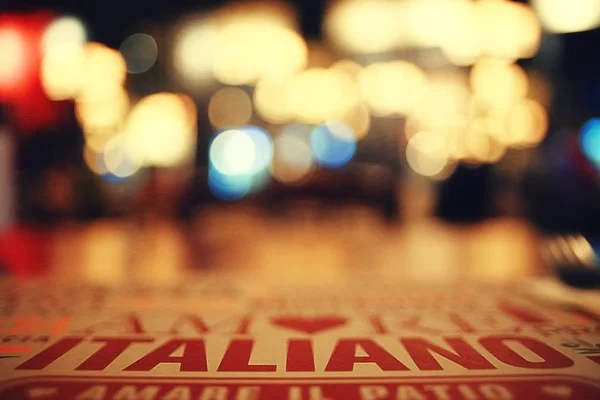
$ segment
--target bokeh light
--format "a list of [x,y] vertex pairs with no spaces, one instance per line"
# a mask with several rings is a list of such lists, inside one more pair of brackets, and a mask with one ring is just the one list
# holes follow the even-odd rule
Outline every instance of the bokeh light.
[[509,106],[515,102],[525,97],[528,91],[528,78],[524,71],[518,65],[495,59],[485,59],[476,63],[471,70],[471,85],[476,98],[487,106],[502,107]]
[[240,199],[247,195],[251,190],[253,181],[251,175],[245,174],[241,174],[231,175],[222,173],[211,165],[209,168],[208,183],[211,193],[216,197],[222,200],[231,201]]
[[128,94],[124,88],[120,87],[115,87],[113,91],[98,99],[88,100],[77,100],[75,106],[76,117],[87,134],[101,132],[112,129],[124,120],[129,110],[130,103]]
[[55,49],[44,54],[41,66],[41,80],[44,91],[50,100],[60,101],[75,98],[79,93],[81,89],[81,84],[84,71],[84,60],[85,55],[83,48],[71,47],[68,46]]
[[80,86],[79,98],[85,101],[94,101],[111,95],[115,92],[115,88],[122,86],[126,78],[126,64],[124,59],[120,52],[99,43],[92,42],[84,45],[84,56]]
[[449,159],[449,152],[446,139],[441,135],[430,132],[425,131],[416,133],[410,140],[406,148],[406,156],[409,166],[417,173],[423,176],[429,177],[433,177],[442,172],[445,168]]
[[103,175],[109,173],[104,162],[102,149],[97,149],[91,147],[86,143],[84,147],[84,151],[83,158],[86,165],[90,170],[98,175]]
[[534,100],[525,99],[520,101],[510,108],[507,114],[506,121],[506,134],[511,147],[521,148],[534,146],[538,144],[545,138],[548,127],[548,117],[547,112],[543,106]]
[[483,0],[473,4],[478,25],[478,38],[483,55],[492,56],[515,60],[519,58],[528,58],[533,56],[539,48],[541,37],[541,26],[536,16],[527,5],[505,0]]
[[361,94],[372,113],[377,116],[405,115],[420,103],[427,92],[427,75],[416,65],[406,61],[394,61],[392,62],[371,64],[359,74],[359,83]]
[[293,124],[289,124],[284,127],[279,135],[274,139],[274,155],[271,167],[271,175],[278,181],[287,184],[299,184],[306,181],[311,175],[314,169],[314,163],[312,151],[310,145],[310,129],[307,125]]
[[337,1],[328,11],[324,22],[326,32],[331,41],[347,52],[358,53],[378,53],[392,50],[396,44],[396,30],[399,25],[396,17],[395,8],[392,2],[384,0],[351,0],[349,1]]
[[262,78],[279,79],[287,78],[302,70],[307,64],[307,48],[303,38],[296,32],[289,29],[274,25],[265,25],[252,20],[241,23],[230,25],[220,31],[220,46],[216,54],[213,66],[213,74],[221,82],[228,85],[236,85],[253,84]]
[[251,136],[245,131],[241,129],[229,129],[216,134],[210,145],[209,152],[209,157],[211,165],[221,174],[228,175],[250,175],[257,161],[257,148]]
[[266,169],[272,161],[274,150],[273,142],[271,137],[268,132],[263,129],[256,126],[246,126],[239,128],[248,134],[254,144],[255,152],[255,158],[250,170],[249,173],[254,175],[258,174]]
[[368,109],[365,104],[360,103],[355,106],[349,109],[340,119],[340,121],[347,125],[351,130],[356,140],[360,140],[366,137],[370,131],[371,121],[371,117]]
[[82,21],[75,17],[65,16],[55,20],[45,29],[42,39],[42,49],[45,54],[55,52],[62,52],[80,48],[87,41],[87,34],[86,29]]
[[596,165],[596,167],[600,168],[600,118],[594,118],[585,123],[581,130],[580,137],[581,148],[590,161]]
[[200,86],[208,84],[212,81],[212,73],[213,65],[220,43],[220,36],[218,26],[214,21],[207,19],[201,19],[181,23],[182,27],[176,35],[173,53],[173,61],[175,69],[180,79],[193,86]]
[[156,62],[158,55],[158,47],[154,38],[148,34],[142,33],[136,33],[126,38],[122,43],[119,49],[126,62],[128,72],[132,74],[139,74],[148,71]]
[[532,5],[537,13],[545,29],[552,32],[561,33],[584,31],[596,28],[600,25],[600,1],[596,0],[577,0],[575,3],[571,0],[532,0]]
[[347,164],[352,158],[356,150],[356,142],[355,135],[351,128],[340,122],[335,121],[319,125],[312,131],[310,143],[314,158],[319,165],[329,168],[339,168]]
[[313,68],[304,71],[293,78],[290,84],[287,96],[287,102],[292,110],[296,119],[301,122],[317,124],[332,119],[340,119],[345,113],[359,102],[358,88],[348,76],[340,71],[320,68]]
[[118,178],[127,178],[135,174],[141,168],[141,162],[129,146],[129,143],[121,136],[116,136],[106,143],[102,151],[103,161],[107,171],[108,172]]
[[19,32],[13,29],[5,28],[0,30],[0,54],[2,54],[2,62],[0,62],[0,87],[12,85],[21,80],[27,57],[26,50],[25,40]]
[[239,126],[248,123],[252,115],[252,103],[249,95],[243,89],[232,87],[226,87],[219,90],[213,94],[209,102],[208,109],[209,120],[214,127],[218,129],[230,126]]
[[128,119],[126,129],[126,139],[136,158],[142,161],[146,165],[154,165],[164,167],[174,166],[189,160],[195,150],[197,123],[197,113],[193,101],[186,96],[170,93],[159,93],[143,97],[133,108]]
[[286,81],[277,81],[269,79],[262,79],[257,84],[254,91],[254,106],[258,115],[264,120],[271,123],[278,124],[287,122],[293,118],[293,112],[288,102],[288,85]]

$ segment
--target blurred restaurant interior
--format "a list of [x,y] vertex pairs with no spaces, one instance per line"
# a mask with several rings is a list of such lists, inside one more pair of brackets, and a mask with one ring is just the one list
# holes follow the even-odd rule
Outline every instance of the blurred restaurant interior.
[[600,0],[443,0],[167,1],[8,0],[0,3],[0,275],[23,277],[77,277],[102,285],[120,284],[132,279],[158,283],[172,282],[197,271],[252,270],[278,280],[325,282],[351,270],[367,270],[377,274],[426,281],[466,277],[502,282],[521,277],[551,274],[552,266],[597,269],[600,239]]

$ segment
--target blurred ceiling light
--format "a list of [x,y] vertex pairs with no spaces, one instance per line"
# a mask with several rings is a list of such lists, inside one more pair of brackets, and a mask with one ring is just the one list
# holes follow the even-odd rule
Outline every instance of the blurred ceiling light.
[[417,173],[423,176],[429,177],[433,177],[442,172],[448,163],[449,157],[449,150],[446,138],[438,134],[426,131],[422,131],[414,135],[407,144],[406,151],[406,156],[409,166]]
[[600,168],[600,118],[593,118],[585,123],[580,132],[580,142],[583,152],[591,162],[595,164],[596,167]]
[[187,160],[194,154],[197,126],[196,118],[197,113],[193,101],[186,96],[170,93],[159,93],[143,97],[133,108],[127,121],[126,134],[126,139],[133,153],[146,165],[155,165],[161,167],[175,166]]
[[13,84],[21,80],[22,71],[25,69],[26,59],[26,47],[25,40],[18,31],[8,28],[0,29],[0,54],[2,54],[2,60],[0,63],[0,87]]
[[132,74],[139,74],[148,71],[156,62],[158,55],[158,47],[154,38],[148,34],[142,33],[137,33],[130,36],[123,41],[119,49],[126,62],[128,72]]
[[74,17],[61,17],[54,20],[46,29],[43,34],[42,41],[42,50],[45,54],[50,53],[55,51],[64,52],[66,48],[77,49],[84,45],[87,39],[87,34],[86,29],[82,21]]
[[575,2],[571,0],[532,0],[532,5],[539,17],[545,29],[551,32],[560,33],[576,32],[590,30],[600,26],[600,1],[596,0],[578,0]]
[[210,99],[208,107],[208,114],[210,122],[215,128],[219,129],[231,126],[240,126],[248,123],[252,115],[252,103],[248,94],[243,89],[231,87],[227,87],[218,90]]
[[190,85],[204,85],[212,81],[212,75],[213,63],[220,45],[220,35],[218,27],[212,20],[195,20],[183,24],[183,28],[176,34],[174,47],[173,60],[175,69],[180,78]]
[[246,131],[239,129],[230,129],[218,133],[211,142],[209,150],[209,156],[211,165],[221,174],[228,175],[247,175],[251,174],[257,158],[257,148],[252,138]]
[[287,102],[292,110],[296,119],[301,122],[317,124],[329,119],[339,119],[351,108],[359,102],[358,92],[355,84],[348,76],[336,70],[328,70],[320,68],[313,68],[302,72],[293,78],[290,83],[287,98]]
[[394,3],[386,0],[349,0],[335,2],[326,13],[324,25],[327,35],[333,43],[348,52],[363,54],[378,53],[393,50],[397,42],[396,33],[398,22],[396,16]]
[[121,87],[116,87],[112,92],[101,98],[92,100],[77,100],[75,106],[75,111],[77,119],[86,133],[92,133],[99,130],[101,131],[115,127],[125,119],[130,105],[129,97],[125,89]]
[[274,155],[271,166],[271,175],[278,181],[288,184],[298,184],[304,182],[311,174],[314,169],[314,164],[313,157],[309,142],[310,134],[310,129],[306,126],[296,124],[286,125],[278,137],[274,141]]
[[538,144],[545,138],[548,127],[548,116],[544,107],[536,101],[528,99],[523,99],[510,108],[507,114],[506,126],[507,134],[511,147],[521,148],[534,146]]
[[529,58],[536,54],[541,40],[541,26],[535,15],[527,5],[505,0],[482,0],[474,4],[478,26],[478,39],[481,44],[481,50],[484,55],[492,56],[515,60],[519,58]]
[[109,48],[103,44],[91,42],[84,45],[84,57],[82,71],[82,78],[80,82],[80,90],[78,98],[84,101],[93,101],[112,95],[116,88],[124,84],[126,77],[126,64],[124,59],[119,51]]
[[356,150],[356,142],[355,135],[351,128],[340,122],[335,121],[322,124],[316,127],[311,134],[310,143],[314,158],[318,164],[328,168],[340,168],[347,164],[352,158]]
[[419,67],[406,61],[395,61],[391,62],[371,64],[360,73],[358,81],[362,97],[373,114],[377,116],[405,115],[422,101],[427,92],[428,86],[427,76]]
[[526,96],[528,89],[528,81],[527,76],[520,66],[495,59],[484,59],[477,62],[473,67],[471,71],[471,86],[476,97],[487,105],[502,107],[510,106],[510,105]]
[[84,68],[84,52],[82,47],[78,48],[74,47],[62,47],[46,53],[43,55],[41,67],[41,80],[44,91],[49,99],[56,101],[68,100],[76,97],[81,89],[81,85]]
[[116,136],[106,143],[102,151],[104,164],[108,172],[119,178],[126,178],[132,176],[140,169],[141,163],[129,146],[129,143],[121,136]]
[[293,113],[287,100],[288,83],[284,81],[276,81],[268,79],[261,79],[257,84],[254,91],[254,106],[259,116],[264,120],[270,123],[279,124],[287,122],[292,119]]

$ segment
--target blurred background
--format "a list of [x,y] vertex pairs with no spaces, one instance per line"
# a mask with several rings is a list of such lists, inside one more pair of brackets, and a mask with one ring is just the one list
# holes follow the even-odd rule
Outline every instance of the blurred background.
[[572,234],[550,246],[550,256],[593,265],[600,232],[600,0],[375,0],[239,1],[139,0],[94,2],[38,0],[22,0],[0,5],[0,272],[18,276],[45,275],[79,277],[108,285],[136,278],[164,283],[204,269],[258,270],[278,279],[336,279],[338,272],[357,269],[427,280],[469,276],[499,281],[544,272],[542,244],[548,235]]

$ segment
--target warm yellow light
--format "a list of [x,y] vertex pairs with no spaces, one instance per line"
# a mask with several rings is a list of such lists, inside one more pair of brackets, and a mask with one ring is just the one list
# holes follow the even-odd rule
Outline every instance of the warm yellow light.
[[404,29],[409,43],[420,47],[438,47],[445,43],[448,34],[456,25],[462,17],[469,2],[464,0],[409,0],[401,10],[403,15]]
[[476,12],[473,4],[469,1],[455,1],[454,7],[452,15],[454,19],[447,27],[447,30],[444,36],[440,38],[440,46],[445,57],[451,62],[456,65],[463,66],[475,64],[481,53],[481,44],[479,38],[479,26]]
[[357,79],[358,75],[363,69],[361,65],[351,60],[341,60],[334,63],[330,68],[334,70],[338,70],[344,73],[353,80]]
[[341,121],[350,128],[353,133],[356,140],[360,140],[367,136],[369,132],[370,127],[371,123],[371,119],[368,108],[363,104],[361,103],[351,108],[342,116]]
[[304,132],[301,125],[290,125],[285,127],[281,134],[274,141],[274,155],[271,166],[271,173],[274,178],[282,183],[291,184],[296,184],[305,181],[311,174],[314,169],[314,163],[308,137],[309,133]]
[[328,70],[320,68],[311,68],[294,77],[290,83],[287,97],[287,101],[297,120],[307,123],[320,123],[326,120],[333,120],[342,118],[345,113],[359,102],[358,91],[353,81],[346,75],[336,70]]
[[479,33],[478,37],[484,54],[509,59],[532,57],[538,50],[541,38],[541,27],[535,15],[527,5],[504,0],[483,0],[475,3],[475,9]]
[[130,147],[128,142],[121,136],[117,136],[107,142],[102,151],[104,163],[107,171],[113,175],[120,178],[126,178],[132,176],[140,169],[141,165],[140,161]]
[[395,6],[392,2],[384,0],[351,0],[336,2],[327,12],[325,19],[325,30],[332,42],[346,51],[357,53],[377,53],[391,50],[395,47],[397,40],[396,30],[399,25]]
[[540,143],[544,138],[546,134],[548,126],[548,116],[546,111],[542,105],[535,101],[528,99],[524,99],[513,106],[508,112],[506,122],[506,132],[509,139],[509,143],[512,147],[521,148],[534,146]]
[[176,34],[174,48],[173,61],[176,72],[179,78],[192,85],[202,85],[211,82],[213,63],[220,45],[220,35],[218,27],[214,22],[206,20],[192,21],[185,23],[182,29]]
[[0,63],[0,84],[9,84],[17,80],[24,66],[26,58],[25,42],[22,36],[17,31],[10,29],[2,29],[0,32],[0,51],[2,55],[2,60]]
[[259,116],[267,122],[278,124],[286,122],[292,119],[293,113],[287,99],[288,85],[286,81],[273,81],[269,79],[262,79],[257,84],[254,91],[254,106]]
[[102,44],[93,42],[84,45],[84,57],[82,71],[82,78],[80,82],[80,90],[78,98],[84,101],[94,101],[109,96],[114,92],[116,88],[124,84],[126,76],[126,63],[121,53]]
[[169,93],[159,93],[144,97],[133,107],[128,120],[126,131],[126,139],[130,148],[135,155],[137,159],[143,160],[144,164],[165,167],[177,165],[189,159],[194,151],[197,127],[196,118],[196,111],[192,101],[185,96]]
[[129,108],[129,97],[125,89],[119,86],[114,88],[112,92],[105,95],[100,98],[89,100],[78,100],[75,105],[76,117],[86,133],[93,133],[99,131],[104,131],[115,127],[124,120]]
[[441,135],[431,132],[423,131],[414,135],[408,143],[406,150],[406,155],[409,166],[417,173],[424,176],[432,177],[442,172],[448,163],[449,157],[449,153],[448,144],[446,138]]
[[228,87],[219,90],[213,94],[209,102],[208,110],[209,120],[214,127],[219,129],[230,126],[240,126],[248,123],[252,115],[252,103],[248,94],[243,90],[238,88]]
[[49,99],[57,101],[71,99],[76,97],[80,91],[84,67],[84,52],[82,47],[71,47],[67,46],[57,48],[43,55],[41,67],[41,80],[43,88]]
[[528,81],[527,76],[520,66],[497,60],[488,59],[479,61],[472,69],[471,74],[471,85],[476,98],[487,105],[505,107],[510,105],[526,96],[528,89]]
[[422,101],[427,92],[428,84],[427,78],[424,72],[414,64],[404,61],[392,61],[394,62],[372,64],[364,69],[359,76],[359,85],[362,97],[373,114],[378,116],[401,115],[407,114]]
[[119,134],[119,131],[111,130],[106,132],[100,133],[88,134],[84,131],[86,135],[85,140],[86,138],[86,147],[87,147],[97,153],[101,153],[105,146],[108,142]]
[[575,32],[593,29],[600,26],[600,1],[596,0],[532,0],[532,4],[545,28],[549,31],[559,33]]
[[85,27],[81,21],[74,17],[60,17],[52,22],[46,29],[43,34],[42,41],[42,51],[47,54],[56,51],[63,52],[67,49],[80,48],[86,41],[87,35]]
[[90,170],[99,175],[105,175],[108,171],[102,157],[102,151],[93,148],[87,145],[87,142],[84,148],[84,152],[83,157],[85,163]]
[[298,33],[282,27],[247,22],[242,24],[235,24],[222,29],[220,46],[216,55],[213,67],[213,74],[221,82],[228,85],[235,85],[252,84],[261,78],[276,79],[283,79],[291,76],[305,67],[307,62],[307,47],[303,39]]
[[466,154],[462,157],[469,161],[482,162],[487,159],[490,152],[490,139],[486,126],[482,121],[476,120],[471,123],[464,134],[464,147]]

